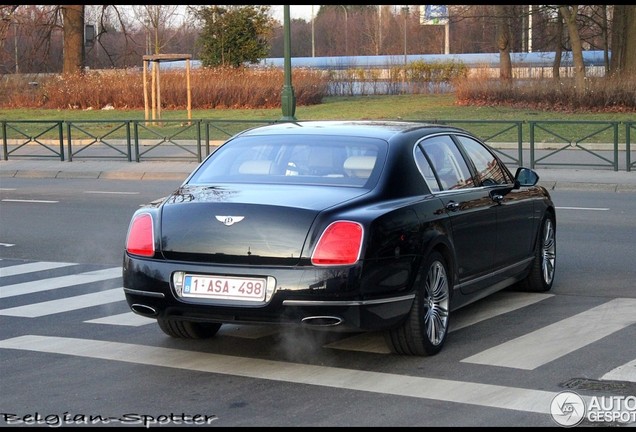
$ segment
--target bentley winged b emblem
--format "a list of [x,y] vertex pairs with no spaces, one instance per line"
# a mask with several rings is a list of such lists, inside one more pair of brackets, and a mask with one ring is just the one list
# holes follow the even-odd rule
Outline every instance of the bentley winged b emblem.
[[243,220],[245,216],[215,216],[216,219],[220,222],[227,226],[230,226]]

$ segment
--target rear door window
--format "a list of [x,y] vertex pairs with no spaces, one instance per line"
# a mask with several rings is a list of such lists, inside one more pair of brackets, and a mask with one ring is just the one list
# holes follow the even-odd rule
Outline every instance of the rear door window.
[[439,190],[454,190],[468,188],[474,186],[473,179],[470,170],[455,143],[449,135],[440,135],[424,139],[420,145],[425,153],[426,157],[433,169],[435,179]]

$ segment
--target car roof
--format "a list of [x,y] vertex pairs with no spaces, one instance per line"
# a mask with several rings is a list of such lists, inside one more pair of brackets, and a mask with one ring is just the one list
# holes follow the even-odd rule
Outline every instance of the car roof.
[[280,123],[252,128],[239,134],[242,136],[289,134],[331,135],[348,136],[371,137],[388,140],[395,135],[416,130],[427,129],[426,134],[444,131],[467,132],[461,129],[445,125],[433,124],[424,122],[408,121],[374,120],[329,120],[327,121],[304,121]]

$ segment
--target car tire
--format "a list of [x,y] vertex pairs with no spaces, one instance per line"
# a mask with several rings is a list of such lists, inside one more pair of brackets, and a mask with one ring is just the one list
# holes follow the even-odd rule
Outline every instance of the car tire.
[[442,349],[448,332],[450,297],[452,283],[449,276],[448,267],[445,260],[439,252],[433,252],[426,260],[416,281],[415,297],[409,314],[405,320],[399,327],[386,331],[386,341],[391,351],[397,354],[427,356],[435,355]]
[[550,290],[554,280],[556,260],[556,228],[554,216],[547,214],[542,221],[541,228],[538,234],[535,249],[535,257],[529,273],[526,277],[519,285],[522,290],[532,292],[545,292]]
[[215,336],[222,324],[218,323],[205,323],[180,320],[170,320],[158,318],[157,321],[160,328],[167,335],[175,338],[188,339],[198,339],[209,338]]

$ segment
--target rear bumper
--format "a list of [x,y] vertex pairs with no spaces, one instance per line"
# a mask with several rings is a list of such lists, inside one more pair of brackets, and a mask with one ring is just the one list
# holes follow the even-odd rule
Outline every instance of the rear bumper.
[[[322,328],[335,331],[365,331],[386,329],[399,324],[409,312],[414,296],[409,293],[388,293],[372,298],[365,297],[361,287],[365,285],[359,267],[351,267],[338,269],[317,267],[297,268],[270,267],[257,269],[237,266],[221,266],[213,267],[197,264],[186,264],[142,259],[125,255],[123,277],[126,300],[133,311],[141,315],[165,319],[177,319],[204,322],[259,324],[294,324]],[[172,283],[172,274],[178,271],[201,274],[256,276],[273,276],[276,285],[272,297],[264,304],[215,302],[208,299],[193,299],[179,297]]]

